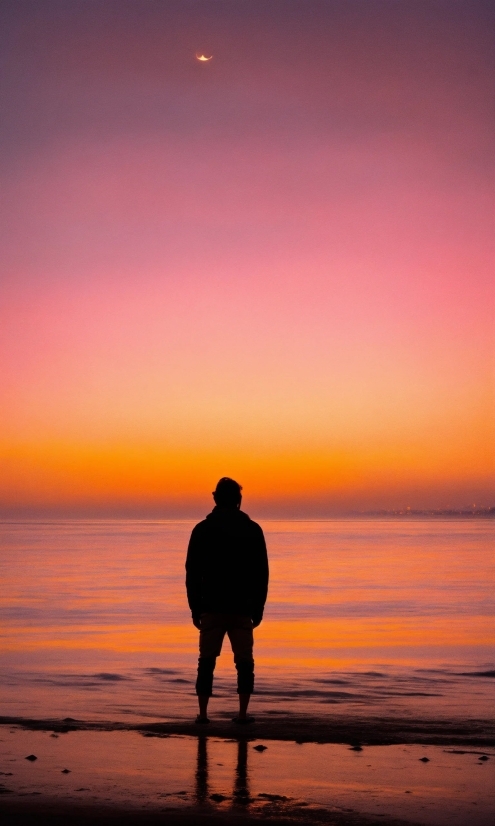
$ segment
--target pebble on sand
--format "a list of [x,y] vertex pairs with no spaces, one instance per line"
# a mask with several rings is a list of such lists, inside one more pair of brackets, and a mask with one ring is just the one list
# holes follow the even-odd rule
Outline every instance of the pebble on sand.
[[61,769],[61,773],[67,774],[70,773],[70,770],[66,768],[65,767],[62,771]]
[[26,755],[25,759],[30,761],[33,762],[37,760],[39,758],[33,754],[31,754],[27,756]]
[[422,762],[427,763],[425,762],[430,762],[430,759],[426,757],[423,757],[418,759],[420,760],[418,761]]
[[210,799],[216,802],[220,802],[224,801],[228,799],[225,795],[215,793],[210,795]]
[[290,799],[287,796],[275,794],[264,793],[260,793],[259,792],[258,797],[264,799],[274,802],[281,801],[286,801]]
[[255,751],[261,752],[266,751],[268,747],[260,744],[260,745],[255,746],[253,747]]

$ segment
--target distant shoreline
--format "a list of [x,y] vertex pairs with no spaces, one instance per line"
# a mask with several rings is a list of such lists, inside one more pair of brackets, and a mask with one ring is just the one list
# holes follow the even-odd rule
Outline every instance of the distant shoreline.
[[[284,515],[273,515],[267,516],[256,513],[256,518],[264,521],[309,522],[321,522],[350,519],[416,518],[423,519],[437,518],[456,519],[495,519],[495,506],[487,508],[469,509],[442,509],[424,510],[411,508],[391,510],[350,511],[325,515],[290,516]],[[195,516],[146,514],[135,515],[127,513],[120,514],[110,513],[106,515],[102,513],[92,515],[73,513],[36,513],[20,511],[7,511],[2,513],[0,509],[0,523],[23,522],[27,523],[84,522],[130,521],[135,522],[179,522],[188,523],[196,521],[199,517],[197,512]]]
[[446,509],[424,510],[407,508],[400,510],[380,510],[360,512],[352,512],[349,516],[376,517],[389,517],[394,516],[401,517],[405,516],[424,517],[440,517],[483,518],[491,518],[495,517],[495,506],[488,508],[470,509]]

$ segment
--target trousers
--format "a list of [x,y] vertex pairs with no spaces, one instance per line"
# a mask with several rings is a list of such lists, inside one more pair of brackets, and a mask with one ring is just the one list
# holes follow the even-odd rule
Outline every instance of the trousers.
[[251,617],[232,614],[208,613],[202,613],[201,618],[198,667],[196,686],[196,694],[204,696],[212,696],[213,676],[216,663],[216,658],[220,655],[225,634],[228,635],[234,656],[234,661],[237,672],[237,694],[252,694],[254,687],[253,629]]

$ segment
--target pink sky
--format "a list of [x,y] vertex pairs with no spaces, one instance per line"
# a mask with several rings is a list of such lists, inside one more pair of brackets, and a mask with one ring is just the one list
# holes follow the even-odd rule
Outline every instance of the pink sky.
[[[194,513],[222,474],[232,475],[244,485],[246,503],[267,514],[310,515],[382,507],[452,507],[493,504],[494,477],[492,152],[493,146],[491,27],[489,3],[475,2],[164,2],[12,2],[2,4],[5,113],[0,166],[3,208],[0,338],[1,371],[0,506],[4,512],[63,509],[74,512]],[[199,65],[194,52],[214,54],[212,62]]]

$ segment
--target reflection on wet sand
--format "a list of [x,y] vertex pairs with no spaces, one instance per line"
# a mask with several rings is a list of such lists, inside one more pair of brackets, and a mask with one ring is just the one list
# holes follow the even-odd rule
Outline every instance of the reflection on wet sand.
[[[251,800],[247,762],[248,748],[248,740],[240,739],[237,744],[237,762],[233,786],[232,801],[232,806],[247,806]],[[208,761],[208,738],[200,735],[197,739],[197,756],[195,796],[197,804],[206,804],[210,799]],[[213,796],[218,799],[221,796]]]
[[[201,732],[195,736],[145,737],[133,731],[72,730],[63,736],[50,737],[51,729],[38,730],[9,727],[0,728],[0,762],[10,770],[0,777],[0,811],[4,822],[21,826],[38,826],[46,821],[55,824],[115,826],[119,824],[146,826],[185,826],[269,823],[282,821],[317,826],[322,823],[361,824],[382,822],[378,818],[400,818],[400,822],[441,826],[494,826],[495,752],[466,745],[462,748],[416,744],[362,747],[359,752],[342,744],[304,743],[270,740],[263,744],[256,732],[231,731],[228,739]],[[27,822],[21,819],[26,807],[33,815]],[[5,809],[7,801],[13,816],[6,820]],[[24,759],[32,753],[38,758],[34,761]],[[59,805],[64,814],[54,816]]]
[[233,801],[234,805],[246,805],[250,803],[249,782],[247,763],[247,755],[248,745],[246,740],[238,740],[238,746],[237,761],[233,794]]
[[207,742],[207,738],[203,736],[197,737],[197,759],[195,795],[197,803],[205,803],[208,799],[209,795],[208,782],[208,763]]

